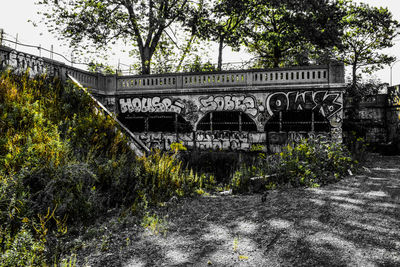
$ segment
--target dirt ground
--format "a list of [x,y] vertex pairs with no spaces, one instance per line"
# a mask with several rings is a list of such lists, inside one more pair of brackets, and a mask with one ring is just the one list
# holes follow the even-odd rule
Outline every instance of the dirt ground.
[[85,245],[84,238],[78,251],[78,259],[81,265],[92,266],[287,266],[400,266],[400,157],[372,155],[360,174],[348,177],[338,183],[315,189],[288,189],[269,193],[265,202],[261,202],[261,195],[217,195],[172,201],[164,207],[160,207],[156,212],[163,221],[159,224],[159,234],[138,224],[118,222],[114,220],[97,227],[97,231],[103,231],[103,238],[91,241],[89,245]]

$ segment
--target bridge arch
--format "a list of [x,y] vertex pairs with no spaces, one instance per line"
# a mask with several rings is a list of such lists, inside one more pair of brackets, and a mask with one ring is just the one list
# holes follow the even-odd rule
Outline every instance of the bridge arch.
[[196,125],[195,129],[201,131],[223,131],[225,130],[230,131],[234,131],[257,132],[257,126],[255,122],[249,115],[244,112],[240,111],[213,111],[207,113],[200,119]]
[[287,132],[291,131],[302,132],[330,132],[330,124],[328,120],[319,112],[314,111],[310,110],[292,111],[282,111],[277,113],[268,120],[265,125],[264,131],[269,132]]
[[156,132],[185,133],[192,132],[193,128],[190,122],[186,121],[181,115],[173,112],[153,113],[147,113],[135,112],[128,115],[130,116],[120,116],[119,120],[127,126],[130,131],[135,132]]

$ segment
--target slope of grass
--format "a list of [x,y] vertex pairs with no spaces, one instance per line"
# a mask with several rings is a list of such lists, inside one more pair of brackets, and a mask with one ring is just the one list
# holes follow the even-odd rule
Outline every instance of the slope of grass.
[[137,158],[126,145],[127,140],[116,127],[115,122],[101,113],[95,111],[95,105],[87,94],[70,83],[64,84],[58,80],[43,76],[31,79],[28,74],[16,75],[10,72],[1,73],[0,85],[0,266],[11,266],[41,265],[58,258],[59,254],[64,252],[59,241],[76,229],[112,208],[138,213],[143,213],[146,207],[167,200],[175,195],[180,196],[191,194],[207,182],[205,176],[198,176],[184,169],[174,155],[164,155],[158,152],[148,157]]

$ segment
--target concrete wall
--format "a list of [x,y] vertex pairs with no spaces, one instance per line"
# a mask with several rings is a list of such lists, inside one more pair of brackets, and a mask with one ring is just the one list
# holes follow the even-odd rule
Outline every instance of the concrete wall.
[[399,151],[400,151],[400,85],[395,86],[391,87],[388,90],[388,106],[387,113],[388,133],[388,140],[391,142],[395,143]]
[[[138,137],[149,147],[168,149],[173,142],[180,142],[190,148],[224,150],[251,150],[258,146],[274,151],[278,151],[280,146],[292,141],[298,141],[302,138],[319,135],[341,142],[342,138],[343,104],[343,90],[318,89],[282,91],[276,88],[258,88],[257,92],[248,92],[244,93],[234,92],[223,93],[219,92],[209,92],[208,94],[172,95],[153,94],[145,96],[119,96],[116,101],[119,117],[129,125],[129,120],[144,114],[162,114],[167,112],[178,114],[191,125],[193,132],[185,133],[155,132],[137,133]],[[269,131],[267,123],[274,117],[285,111],[313,111],[322,115],[330,127],[329,132],[296,132],[292,131],[284,132]],[[253,132],[242,131],[214,130],[203,131],[198,128],[199,124],[207,114],[220,111],[241,112],[247,115],[256,126]]]
[[344,122],[343,129],[345,137],[350,135],[352,132],[356,132],[358,136],[362,137],[374,147],[382,147],[384,148],[390,145],[398,146],[400,150],[400,86],[388,87],[388,93],[368,96],[365,97],[358,102],[351,98],[345,98],[344,115]]

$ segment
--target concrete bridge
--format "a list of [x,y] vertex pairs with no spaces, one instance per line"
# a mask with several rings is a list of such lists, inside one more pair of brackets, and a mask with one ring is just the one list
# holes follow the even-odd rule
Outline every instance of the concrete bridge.
[[344,65],[314,66],[258,70],[230,71],[201,73],[185,73],[131,76],[105,75],[83,71],[49,59],[37,57],[0,46],[0,68],[12,65],[15,69],[30,67],[33,73],[47,72],[65,78],[69,75],[73,77],[89,90],[108,109],[116,114],[121,122],[134,133],[147,147],[169,150],[172,143],[179,142],[191,149],[245,151],[253,150],[278,151],[281,146],[291,141],[295,142],[304,137],[319,136],[341,142],[342,138],[344,75]]
[[120,120],[150,148],[169,149],[172,143],[180,142],[188,148],[222,150],[250,150],[259,149],[273,151],[278,151],[280,146],[290,141],[297,141],[302,137],[321,136],[341,142],[342,138],[344,71],[343,65],[331,65],[277,69],[215,72],[205,73],[186,73],[138,76],[117,76],[79,77],[106,106],[117,114]]

